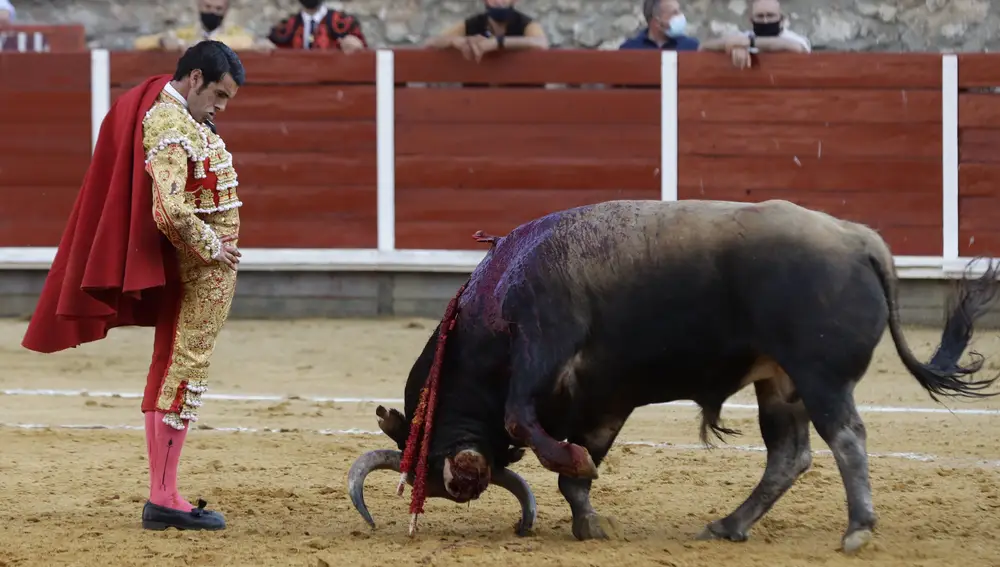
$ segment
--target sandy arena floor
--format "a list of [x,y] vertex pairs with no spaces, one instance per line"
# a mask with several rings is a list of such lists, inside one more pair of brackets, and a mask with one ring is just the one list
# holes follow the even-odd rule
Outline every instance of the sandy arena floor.
[[[408,498],[394,497],[395,473],[372,473],[365,496],[379,528],[373,533],[353,509],[345,492],[347,468],[361,451],[392,446],[384,436],[365,434],[377,429],[373,403],[348,398],[401,398],[406,374],[434,324],[430,321],[231,322],[223,333],[214,362],[210,393],[234,396],[267,395],[269,399],[210,399],[202,409],[201,429],[191,432],[181,460],[180,489],[191,501],[201,497],[225,514],[230,528],[221,533],[145,532],[139,526],[140,509],[147,495],[147,472],[139,399],[153,339],[150,329],[116,329],[107,340],[55,355],[39,355],[20,348],[25,322],[0,320],[0,503],[0,565],[310,565],[541,565],[784,566],[800,565],[973,566],[1000,565],[1000,398],[983,402],[948,401],[952,414],[932,402],[904,370],[887,339],[879,348],[872,368],[856,394],[868,427],[875,506],[880,518],[875,544],[853,559],[836,552],[846,521],[845,493],[827,446],[813,433],[814,466],[754,529],[749,543],[697,542],[692,539],[708,521],[727,514],[747,496],[764,469],[755,409],[727,408],[724,419],[745,433],[712,452],[698,446],[696,409],[682,406],[644,408],[635,414],[603,466],[592,497],[598,511],[617,517],[626,532],[624,541],[578,542],[571,536],[569,508],[556,489],[556,476],[543,470],[531,453],[515,466],[534,486],[540,510],[534,535],[521,539],[511,532],[519,511],[513,498],[493,490],[467,507],[431,500],[413,541],[406,536]],[[982,332],[974,347],[991,357],[989,372],[1000,371],[1000,339],[995,332]],[[906,335],[924,360],[937,342],[938,330],[910,328]],[[754,403],[751,388],[734,397],[733,403]],[[66,426],[109,426],[75,430]]]

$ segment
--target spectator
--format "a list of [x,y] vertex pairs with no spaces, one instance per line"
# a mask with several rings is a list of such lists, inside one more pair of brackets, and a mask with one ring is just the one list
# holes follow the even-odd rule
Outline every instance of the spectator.
[[344,12],[330,9],[318,0],[299,0],[303,10],[286,18],[271,28],[268,38],[277,48],[317,50],[339,49],[345,53],[351,53],[365,49],[367,44],[359,22],[356,18]]
[[704,42],[700,49],[707,51],[726,51],[732,58],[734,65],[739,68],[749,67],[751,63],[750,54],[760,51],[778,52],[811,53],[811,44],[806,37],[787,29],[787,18],[782,14],[779,0],[754,0],[751,6],[751,17],[752,31],[730,34],[721,38]]
[[134,41],[134,48],[138,50],[183,50],[206,39],[216,40],[235,50],[246,50],[255,47],[255,37],[251,32],[241,27],[223,22],[229,8],[230,0],[197,0],[200,22],[163,33],[141,36]]
[[10,25],[14,21],[16,12],[10,0],[0,0],[0,30]]
[[474,58],[478,63],[485,53],[502,50],[514,50],[549,49],[549,43],[544,29],[528,15],[517,10],[514,6],[517,0],[485,0],[485,10],[451,26],[438,35],[428,39],[425,43],[426,47],[443,49],[452,48],[459,50],[468,59]]
[[699,47],[699,41],[695,38],[685,35],[686,19],[677,0],[645,0],[643,6],[643,14],[647,23],[647,27],[643,28],[637,35],[626,40],[620,45],[618,49],[654,49],[684,51],[697,51]]

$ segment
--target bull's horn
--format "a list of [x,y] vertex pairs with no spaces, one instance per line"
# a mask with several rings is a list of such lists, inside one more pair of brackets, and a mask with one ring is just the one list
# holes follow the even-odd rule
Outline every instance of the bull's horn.
[[381,449],[367,452],[360,456],[351,467],[348,474],[348,492],[354,506],[370,526],[374,529],[375,523],[364,502],[363,489],[365,478],[371,471],[388,469],[396,472],[400,472],[401,454],[398,450]]
[[520,536],[526,535],[532,528],[537,516],[537,507],[534,495],[528,483],[518,474],[508,469],[504,468],[491,477],[491,483],[507,490],[516,496],[521,506],[521,519],[518,525],[516,533]]
[[[370,526],[374,529],[375,523],[364,502],[363,489],[366,476],[371,472],[377,470],[392,470],[399,473],[402,454],[397,450],[381,449],[367,452],[360,456],[352,465],[348,474],[348,492],[354,506]],[[492,475],[490,483],[511,492],[517,499],[521,506],[521,518],[517,530],[518,535],[525,535],[532,529],[537,517],[537,507],[535,497],[528,483],[518,474],[505,468]],[[428,497],[448,497],[447,492],[438,484],[430,487]]]

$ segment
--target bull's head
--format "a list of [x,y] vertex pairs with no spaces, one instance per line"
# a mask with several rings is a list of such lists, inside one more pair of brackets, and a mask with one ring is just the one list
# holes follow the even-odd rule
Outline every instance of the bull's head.
[[[499,470],[492,470],[490,459],[472,443],[455,445],[437,451],[433,443],[428,455],[426,495],[431,498],[443,498],[459,503],[477,499],[489,485],[496,485],[514,494],[521,506],[522,516],[517,529],[518,535],[523,535],[531,529],[536,518],[536,505],[534,496],[527,482],[516,473],[506,468],[506,464],[519,460],[524,454],[524,449],[510,448],[498,464]],[[401,473],[402,450],[382,450],[369,451],[360,456],[351,467],[348,477],[348,491],[355,507],[373,529],[375,524],[364,502],[363,487],[366,476],[374,470],[391,470]],[[376,411],[380,429],[403,449],[406,443],[409,427],[403,414],[396,410],[379,406]],[[412,486],[414,479],[412,474],[407,474],[407,483]]]

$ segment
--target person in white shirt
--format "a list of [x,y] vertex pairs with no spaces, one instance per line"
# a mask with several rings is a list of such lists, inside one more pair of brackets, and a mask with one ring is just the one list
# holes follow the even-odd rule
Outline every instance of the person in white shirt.
[[0,0],[0,30],[6,26],[11,24],[15,18],[16,12],[14,7],[10,0]]
[[751,6],[751,17],[752,31],[739,32],[703,42],[699,49],[703,51],[725,51],[730,55],[735,66],[739,68],[749,67],[751,63],[750,55],[759,51],[776,52],[811,53],[811,44],[807,38],[787,28],[787,18],[782,14],[779,0],[754,0]]

